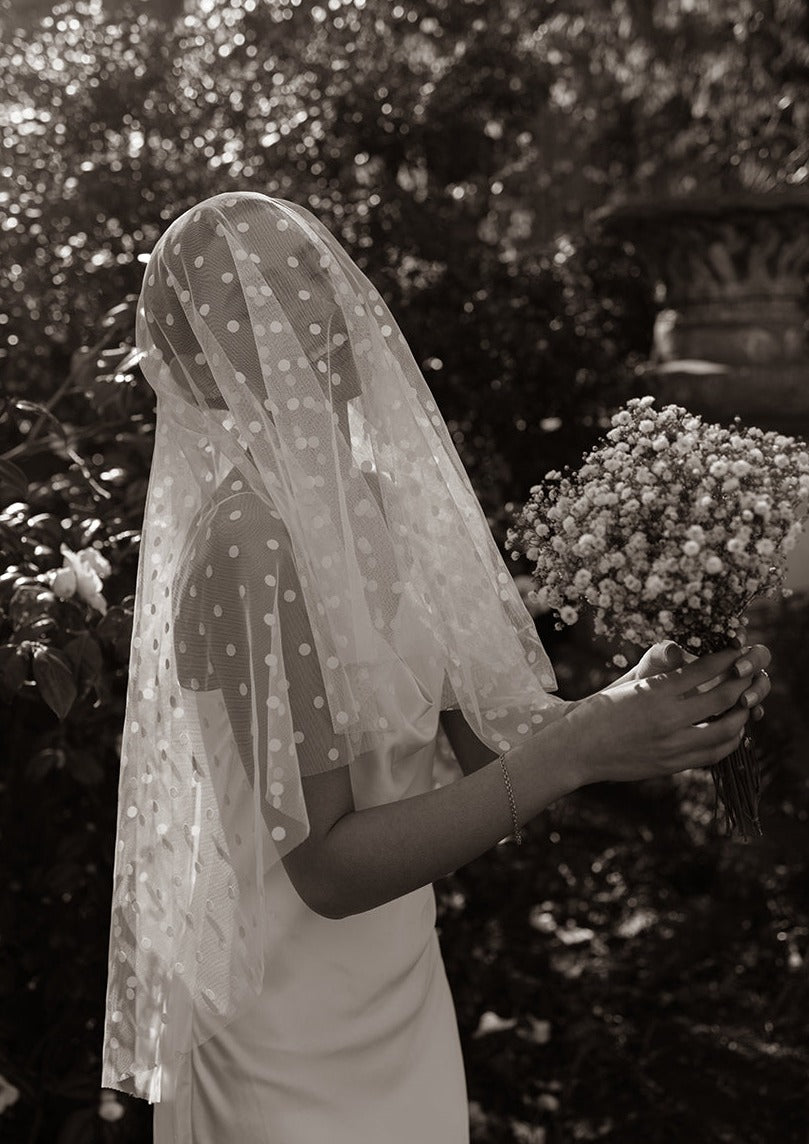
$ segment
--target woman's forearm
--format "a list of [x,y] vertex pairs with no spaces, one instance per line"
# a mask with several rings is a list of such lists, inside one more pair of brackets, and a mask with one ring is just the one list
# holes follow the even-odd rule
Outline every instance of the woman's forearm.
[[[321,843],[319,866],[326,874],[317,911],[328,917],[339,918],[369,910],[437,880],[484,853],[513,829],[511,810],[500,762],[495,760],[459,780],[438,789],[392,803],[348,813],[336,821]],[[509,752],[506,758],[520,825],[578,786],[579,761],[564,718],[559,718],[541,733]]]

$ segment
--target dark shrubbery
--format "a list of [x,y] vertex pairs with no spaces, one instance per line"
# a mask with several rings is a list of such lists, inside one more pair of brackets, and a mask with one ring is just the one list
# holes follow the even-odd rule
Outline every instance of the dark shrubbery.
[[[221,2],[168,28],[151,17],[148,4],[68,0],[43,21],[16,29],[17,0],[1,0],[5,119],[0,263],[3,393],[0,399],[0,829],[5,877],[0,882],[0,1075],[21,1093],[0,1115],[4,1138],[36,1144],[148,1139],[149,1109],[140,1102],[99,1101],[100,1049],[118,764],[138,542],[153,439],[153,399],[131,358],[134,303],[145,257],[167,222],[195,200],[231,187],[248,187],[304,202],[337,234],[387,298],[435,394],[497,536],[503,539],[506,509],[547,469],[575,461],[613,406],[635,391],[652,330],[652,291],[631,250],[587,224],[587,210],[646,172],[668,188],[673,174],[656,160],[674,133],[682,156],[702,156],[717,178],[800,180],[802,18],[793,0],[780,0],[778,28],[764,26],[733,0],[734,35],[706,0],[554,4],[489,0],[331,6]],[[542,815],[521,855],[503,846],[439,887],[444,949],[466,1044],[477,1143],[574,1139],[762,1141],[765,1112],[786,1142],[800,1112],[800,1011],[806,1000],[806,848],[805,679],[795,672],[806,637],[806,602],[796,601],[766,632],[781,650],[762,746],[771,763],[768,838],[754,848],[726,847],[706,834],[706,792],[697,778],[663,788],[587,791]],[[599,687],[604,667],[573,639],[561,640],[545,631],[568,694]],[[486,1009],[518,1023],[497,1033],[490,1017],[474,1037]],[[748,64],[758,78],[738,117]],[[752,146],[766,121],[769,152]],[[729,108],[738,118],[738,139],[727,136]],[[766,59],[778,62],[767,87]]]

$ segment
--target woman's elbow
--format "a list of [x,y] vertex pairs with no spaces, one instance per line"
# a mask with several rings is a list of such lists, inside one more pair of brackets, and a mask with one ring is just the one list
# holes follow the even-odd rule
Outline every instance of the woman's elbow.
[[299,869],[298,864],[288,858],[282,860],[291,884],[297,895],[308,909],[319,916],[328,920],[338,920],[349,915],[352,911],[346,907],[341,895],[336,892],[329,879],[324,877],[322,868],[317,870]]
[[340,920],[348,916],[351,911],[344,908],[334,895],[320,893],[316,895],[310,895],[302,899],[311,911],[323,918],[329,920]]

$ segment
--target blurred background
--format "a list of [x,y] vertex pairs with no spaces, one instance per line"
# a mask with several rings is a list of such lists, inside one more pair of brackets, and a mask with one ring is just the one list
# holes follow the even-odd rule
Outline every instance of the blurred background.
[[[245,187],[304,203],[333,231],[387,299],[432,389],[500,544],[513,511],[547,470],[577,463],[627,397],[649,392],[715,418],[809,434],[806,279],[809,268],[809,2],[801,0],[221,0],[0,0],[0,1029],[0,1139],[28,1144],[150,1141],[150,1107],[98,1089],[118,768],[139,535],[153,440],[154,403],[132,355],[134,305],[146,258],[166,224],[199,198]],[[809,1139],[807,1012],[809,1008],[809,690],[804,663],[809,634],[809,543],[790,563],[791,598],[755,607],[749,631],[774,649],[773,692],[756,738],[765,768],[761,841],[726,840],[713,822],[713,787],[701,772],[641,784],[588,787],[534,820],[523,848],[502,845],[438,885],[440,932],[467,1061],[473,1144],[564,1144],[576,1140],[806,1144]],[[535,618],[568,699],[607,683],[610,649],[595,643],[584,621],[562,634],[544,614]],[[63,566],[62,544],[76,555],[57,596],[45,575]],[[511,565],[524,588],[528,565]]]

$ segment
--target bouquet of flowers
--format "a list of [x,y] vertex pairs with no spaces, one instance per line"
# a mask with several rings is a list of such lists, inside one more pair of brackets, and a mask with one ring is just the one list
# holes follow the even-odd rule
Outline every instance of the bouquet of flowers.
[[[697,655],[727,646],[742,625],[746,608],[755,597],[777,595],[784,579],[786,554],[795,546],[809,508],[809,453],[801,440],[755,428],[741,428],[738,418],[730,428],[708,423],[675,404],[656,409],[652,396],[632,400],[612,418],[612,427],[575,473],[548,472],[543,484],[532,487],[529,500],[515,516],[505,544],[516,560],[522,551],[534,564],[535,601],[556,611],[563,624],[575,624],[582,606],[592,610],[595,632],[641,646],[669,638]],[[744,836],[761,833],[757,813],[760,777],[750,739],[711,772],[719,801],[725,806],[729,829],[740,826]]]

